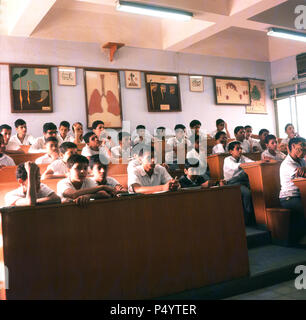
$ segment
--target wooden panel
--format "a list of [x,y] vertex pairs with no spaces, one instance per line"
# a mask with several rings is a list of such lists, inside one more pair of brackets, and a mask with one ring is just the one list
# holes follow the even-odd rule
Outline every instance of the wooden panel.
[[95,201],[90,203],[86,210],[73,205],[14,208],[2,213],[4,245],[4,260],[10,271],[10,288],[6,293],[8,299],[143,299],[157,297],[247,276],[249,272],[248,255],[239,186],[198,190]]
[[10,157],[14,160],[16,165],[19,165],[21,163],[25,163],[23,162],[30,161],[35,162],[36,159],[46,154],[44,153],[27,153],[25,154],[10,154]]
[[302,200],[304,208],[304,215],[306,220],[306,178],[298,178],[293,180],[295,185],[299,188],[301,195]]
[[32,146],[28,145],[20,145],[20,149],[22,150],[26,153],[28,153],[29,148]]

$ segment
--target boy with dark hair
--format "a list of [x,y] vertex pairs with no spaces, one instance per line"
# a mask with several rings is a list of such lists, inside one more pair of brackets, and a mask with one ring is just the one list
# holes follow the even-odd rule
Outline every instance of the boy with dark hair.
[[299,137],[299,135],[296,131],[295,133],[295,129],[292,123],[287,123],[285,127],[285,133],[287,134],[287,138],[283,139],[279,145],[279,150],[283,152],[286,152],[290,139],[297,137]]
[[42,180],[47,179],[52,179],[65,178],[68,171],[67,165],[67,161],[71,155],[76,154],[77,154],[77,145],[71,142],[65,142],[59,147],[60,153],[60,158],[54,161],[48,166],[46,170],[43,174],[42,176]]
[[225,180],[228,185],[240,185],[241,195],[242,193],[242,200],[244,213],[245,225],[253,224],[255,220],[251,194],[249,187],[249,182],[248,177],[241,167],[241,163],[246,163],[255,162],[242,155],[242,150],[241,145],[239,141],[234,141],[228,144],[228,148],[230,156],[225,158],[224,161],[223,171]]
[[97,186],[95,182],[91,179],[87,178],[89,162],[87,158],[81,155],[73,154],[67,161],[68,173],[68,177],[58,182],[57,187],[57,194],[61,197],[63,201],[72,201],[81,206],[84,207],[89,203],[90,199],[99,199],[108,198],[112,196],[104,190],[104,186]]
[[11,142],[10,137],[11,139],[12,127],[6,124],[4,124],[0,126],[0,133],[2,134],[6,148],[6,152],[14,154],[15,153],[23,153],[25,152],[21,150],[19,145],[15,143]]
[[269,135],[269,131],[266,129],[261,129],[259,132],[259,141],[255,140],[254,141],[252,145],[252,147],[251,151],[254,152],[263,152],[267,147],[266,148],[265,137]]
[[[281,164],[280,169],[280,180],[281,188],[279,197],[281,206],[287,209],[293,210],[290,219],[290,226],[289,243],[294,244],[300,241],[301,238],[305,236],[306,232],[306,224],[304,214],[304,207],[301,198],[301,194],[299,188],[294,184],[293,179],[301,177],[302,178],[306,178],[306,163],[304,159],[306,152],[306,142],[304,138],[297,137],[289,140],[288,148],[289,152],[288,154]],[[305,237],[302,242],[305,243]]]
[[[205,133],[201,132],[201,130],[200,130],[202,125],[200,121],[195,119],[190,122],[189,127],[190,129],[187,135],[188,135],[188,139],[192,139],[192,137],[196,135],[199,136],[200,136],[201,139],[205,139],[206,138]],[[207,134],[207,138],[210,138],[210,136],[211,135]]]
[[84,143],[83,136],[83,127],[82,123],[78,122],[77,122],[72,125],[72,129],[74,136],[71,136],[70,138],[70,142],[72,142],[76,144]]
[[212,150],[212,154],[218,154],[225,153],[227,141],[227,136],[225,132],[221,131],[220,131],[216,133],[215,138],[216,142],[217,142],[215,146],[214,146]]
[[166,128],[162,126],[161,126],[157,128],[156,131],[156,135],[154,137],[154,141],[165,141],[165,136]]
[[43,136],[37,138],[34,143],[31,147],[30,146],[29,153],[39,153],[46,152],[45,146],[46,142],[46,138],[47,139],[50,137],[56,137],[57,135],[57,128],[55,124],[51,122],[47,123],[46,122],[43,126]]
[[273,159],[274,160],[281,161],[285,159],[286,157],[286,155],[281,152],[277,150],[277,141],[276,136],[268,134],[265,139],[266,149],[263,153],[262,151],[261,158],[263,160],[269,160]]
[[17,119],[14,124],[15,125],[16,133],[15,135],[11,136],[10,141],[12,143],[20,147],[22,145],[31,145],[35,142],[35,138],[31,135],[27,134],[27,127],[26,122],[22,119]]
[[[236,140],[236,141],[240,142],[240,145],[242,149],[243,154],[244,153],[250,153],[251,151],[249,142],[245,139],[245,130],[243,126],[238,126],[234,128],[234,133]],[[227,145],[227,150],[229,150],[228,147]]]
[[70,140],[69,129],[70,131],[70,123],[66,121],[61,121],[60,125],[59,126],[59,134],[57,136],[58,142],[59,140],[59,145],[60,145],[65,142],[69,142]]
[[215,135],[219,132],[223,132],[225,128],[227,138],[230,139],[230,134],[227,128],[227,123],[222,119],[217,119],[216,122],[216,130],[213,131],[210,135],[211,137],[215,137]]
[[37,164],[48,164],[58,159],[59,157],[58,145],[58,141],[56,137],[50,137],[46,139],[45,147],[46,151],[46,154],[36,159],[35,162]]
[[89,163],[93,176],[92,180],[96,183],[96,185],[100,186],[104,185],[106,188],[102,190],[109,192],[111,194],[115,194],[119,192],[128,192],[117,180],[111,177],[107,176],[108,166],[105,161],[101,160],[101,156],[97,155],[95,155],[90,157]]
[[108,159],[111,155],[110,150],[105,146],[104,142],[99,141],[98,137],[95,133],[91,131],[92,132],[87,132],[84,136],[84,140],[86,144],[86,146],[82,149],[82,153],[81,154],[89,159],[92,155],[99,154],[103,154]]
[[18,165],[16,175],[20,187],[10,192],[5,195],[5,206],[21,206],[34,205],[55,203],[59,203],[62,201],[60,199],[54,191],[44,184],[40,182],[40,171],[38,166],[34,163],[30,162],[26,162]]
[[119,132],[118,136],[119,144],[119,145],[112,148],[111,149],[112,162],[117,162],[118,164],[118,160],[121,159],[126,163],[131,159],[131,137],[129,133],[127,132]]
[[4,153],[5,151],[5,146],[4,139],[1,133],[0,134],[0,168],[4,167],[5,166],[15,166],[15,163],[13,159]]
[[143,125],[138,125],[136,128],[136,135],[135,132],[132,136],[132,142],[133,146],[137,144],[140,144],[151,145],[152,140],[152,136],[148,133],[145,126]]

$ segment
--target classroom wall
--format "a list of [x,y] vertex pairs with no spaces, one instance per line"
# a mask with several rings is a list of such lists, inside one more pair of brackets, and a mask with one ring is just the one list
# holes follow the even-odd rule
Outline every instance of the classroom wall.
[[[14,63],[79,66],[157,71],[240,77],[249,77],[267,80],[266,90],[267,115],[245,114],[245,106],[216,106],[215,102],[212,77],[204,77],[205,92],[199,93],[189,91],[189,78],[185,75],[180,75],[180,84],[182,112],[158,113],[148,113],[146,94],[144,86],[144,76],[142,72],[142,89],[125,89],[124,71],[120,71],[121,85],[121,95],[124,120],[130,120],[132,130],[138,124],[145,124],[151,132],[158,126],[162,125],[172,128],[178,123],[188,124],[192,119],[199,119],[208,132],[215,130],[215,120],[220,117],[227,121],[231,134],[235,126],[249,124],[253,126],[255,132],[262,128],[268,128],[271,132],[275,132],[275,122],[273,106],[268,89],[271,82],[271,74],[270,63],[188,54],[161,51],[128,47],[121,48],[116,54],[113,62],[109,62],[107,54],[102,52],[98,43],[88,43],[44,40],[29,38],[6,37],[2,36],[0,40],[0,63]],[[0,77],[1,81],[0,92],[1,122],[13,125],[14,120],[19,117],[24,118],[28,123],[29,130],[33,135],[38,136],[42,134],[42,126],[44,122],[52,121],[58,124],[62,120],[67,120],[71,122],[80,121],[86,126],[85,99],[83,73],[81,68],[77,68],[77,87],[57,86],[57,67],[52,67],[52,81],[54,112],[46,114],[11,114],[8,65],[0,65]]]
[[293,78],[297,76],[297,69],[296,56],[291,56],[289,57],[271,62],[271,76],[272,82],[273,84],[277,84],[290,81],[294,79]]

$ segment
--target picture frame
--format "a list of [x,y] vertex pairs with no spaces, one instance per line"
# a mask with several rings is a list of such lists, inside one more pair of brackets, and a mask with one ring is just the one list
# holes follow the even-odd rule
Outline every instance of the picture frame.
[[190,91],[193,92],[203,92],[204,90],[204,77],[202,76],[189,76],[189,83]]
[[120,86],[120,75],[118,70],[114,70],[92,69],[88,68],[84,69],[84,73],[86,108],[87,126],[88,130],[92,128],[92,123],[97,120],[101,120],[104,122],[105,128],[122,128],[122,110]]
[[250,85],[250,90],[251,104],[250,106],[246,106],[246,113],[249,114],[267,114],[266,103],[266,91],[265,80],[249,79]]
[[52,93],[51,68],[49,66],[33,65],[23,65],[13,64],[9,66],[9,73],[11,104],[11,113],[49,113],[53,112]]
[[127,70],[126,72],[125,70],[125,82],[126,88],[141,88],[141,72],[137,71],[131,71]]
[[69,86],[76,86],[76,68],[74,67],[67,67],[59,66],[58,69],[58,85]]
[[146,90],[147,96],[147,104],[149,112],[181,112],[181,103],[179,83],[179,78],[178,74],[164,73],[158,73],[146,72],[145,75]]
[[214,77],[213,82],[214,80],[214,84],[215,100],[217,105],[250,105],[251,102],[250,97],[250,87],[249,80],[246,78],[219,77],[218,77]]

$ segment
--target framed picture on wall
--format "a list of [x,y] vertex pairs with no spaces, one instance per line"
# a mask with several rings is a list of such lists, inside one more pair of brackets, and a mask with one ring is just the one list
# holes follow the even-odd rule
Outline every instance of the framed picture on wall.
[[58,85],[75,86],[76,86],[76,68],[72,67],[60,67],[62,66],[58,67]]
[[141,88],[141,73],[138,71],[125,71],[125,80],[126,88]]
[[190,91],[193,92],[203,92],[204,90],[204,80],[203,76],[191,76],[189,77],[189,81]]
[[101,120],[105,123],[105,128],[122,128],[122,113],[120,89],[120,79],[119,72],[114,70],[84,69],[85,81],[86,112],[87,118],[87,127],[91,129],[92,123],[96,120]]
[[148,110],[150,112],[177,112],[181,111],[180,91],[179,87],[178,74],[146,73],[145,74],[146,87]]
[[234,78],[218,77],[214,78],[215,99],[217,105],[250,105],[251,101],[250,100],[250,95],[249,80],[244,78]]
[[11,113],[44,113],[53,112],[51,80],[51,67],[31,65],[9,65],[10,80],[11,102]]
[[249,79],[250,85],[251,106],[246,106],[246,113],[253,114],[267,114],[266,105],[265,83],[265,81],[263,80],[255,80]]

